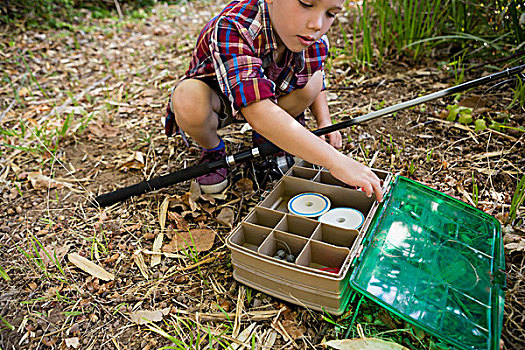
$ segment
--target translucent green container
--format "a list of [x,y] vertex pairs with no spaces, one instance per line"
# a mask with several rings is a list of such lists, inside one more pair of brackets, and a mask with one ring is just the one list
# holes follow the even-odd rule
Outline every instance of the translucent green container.
[[378,210],[363,242],[363,251],[355,261],[350,283],[353,288],[409,322],[461,349],[498,349],[503,319],[505,276],[504,269],[504,255],[499,222],[494,218],[449,196],[406,178],[398,176],[394,181],[384,203]]

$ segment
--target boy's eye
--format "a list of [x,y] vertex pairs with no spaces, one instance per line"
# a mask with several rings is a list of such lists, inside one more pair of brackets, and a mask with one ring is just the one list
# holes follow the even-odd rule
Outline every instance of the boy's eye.
[[314,6],[311,4],[306,3],[300,0],[298,0],[301,6],[305,7],[306,8],[310,8]]
[[336,16],[336,13],[327,12],[327,16],[333,18]]

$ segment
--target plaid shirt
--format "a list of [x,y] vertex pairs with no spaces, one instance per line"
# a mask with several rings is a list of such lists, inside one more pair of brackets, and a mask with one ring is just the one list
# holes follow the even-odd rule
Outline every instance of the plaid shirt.
[[207,23],[199,35],[189,68],[184,78],[209,78],[216,79],[221,90],[231,101],[233,110],[237,111],[253,102],[269,98],[275,99],[296,89],[304,87],[312,75],[323,68],[323,64],[328,54],[328,39],[324,36],[304,51],[297,53],[286,50],[280,67],[275,61],[277,54],[277,44],[268,13],[267,5],[264,0],[242,0],[232,2],[226,6],[220,14]]

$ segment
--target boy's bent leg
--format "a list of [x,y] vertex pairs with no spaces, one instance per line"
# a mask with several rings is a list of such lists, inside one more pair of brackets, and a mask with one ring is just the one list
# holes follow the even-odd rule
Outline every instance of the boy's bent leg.
[[[293,91],[288,94],[283,96],[278,99],[278,105],[289,114],[295,118],[299,123],[305,126],[304,111],[309,107],[310,107],[322,90],[323,84],[323,77],[322,72],[318,71],[312,77],[304,87]],[[252,140],[255,147],[267,140],[256,132],[252,130]],[[277,154],[279,156],[286,154],[282,152]]]
[[292,116],[295,117],[304,112],[307,108],[311,106],[319,94],[321,93],[323,85],[323,76],[321,71],[317,71],[303,88],[295,90],[286,95],[279,98],[278,101],[278,105]]
[[[218,160],[225,156],[225,146],[223,140],[218,137],[217,132],[219,121],[217,112],[221,111],[221,102],[219,97],[216,92],[205,83],[199,80],[193,79],[189,79],[181,82],[172,93],[172,107],[174,111],[176,121],[180,128],[189,134],[203,149],[200,162],[210,162]],[[197,178],[202,191],[206,193],[218,193],[228,186],[227,172],[227,168],[221,168]]]
[[219,145],[220,141],[217,135],[218,119],[216,111],[220,110],[220,100],[216,93],[205,83],[196,79],[189,79],[181,82],[172,93],[171,99],[177,125],[194,139],[198,144],[207,149],[211,149]]

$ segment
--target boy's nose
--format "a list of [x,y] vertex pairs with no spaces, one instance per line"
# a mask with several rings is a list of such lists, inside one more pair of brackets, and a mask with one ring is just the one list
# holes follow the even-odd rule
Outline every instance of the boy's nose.
[[322,15],[315,14],[315,15],[310,16],[307,23],[307,28],[316,31],[316,32],[321,30],[322,29],[323,19]]

